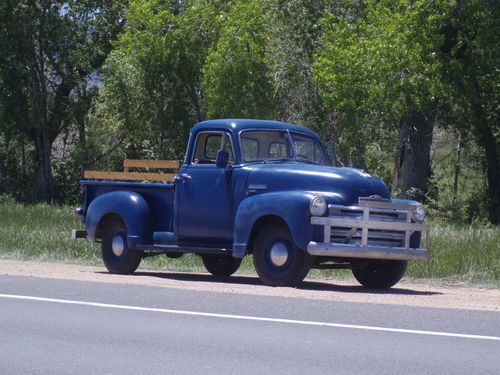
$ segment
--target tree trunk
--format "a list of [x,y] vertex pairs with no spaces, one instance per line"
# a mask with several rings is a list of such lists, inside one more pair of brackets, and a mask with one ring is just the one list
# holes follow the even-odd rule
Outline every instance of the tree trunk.
[[400,123],[396,152],[395,165],[392,186],[392,192],[398,191],[404,196],[420,200],[424,199],[428,191],[428,183],[431,173],[431,160],[430,156],[434,123],[434,117],[428,116],[419,111],[410,111],[405,114]]
[[37,129],[35,131],[35,172],[37,191],[37,199],[48,203],[52,203],[53,197],[53,187],[51,163],[51,143],[48,134]]
[[490,127],[482,104],[476,95],[476,99],[472,100],[473,120],[473,124],[477,139],[478,145],[485,150],[486,173],[487,175],[489,206],[489,213],[490,219],[493,224],[500,224],[500,162],[498,152],[499,145]]
[[461,168],[461,161],[462,143],[463,139],[462,132],[460,129],[458,136],[458,139],[456,148],[456,152],[455,163],[453,193],[453,197],[454,201],[456,201],[458,190],[459,179]]
[[22,161],[21,159],[22,173],[22,174],[24,178],[27,174],[27,164],[26,159],[27,161],[26,155],[25,138],[23,137],[21,137],[21,153]]

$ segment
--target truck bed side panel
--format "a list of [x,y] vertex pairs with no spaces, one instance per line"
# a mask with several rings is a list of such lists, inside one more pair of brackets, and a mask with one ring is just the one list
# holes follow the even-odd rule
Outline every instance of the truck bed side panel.
[[106,182],[98,181],[84,180],[80,182],[85,187],[83,213],[85,216],[90,203],[97,197],[106,193],[118,191],[133,191],[143,196],[150,208],[153,216],[151,221],[154,225],[154,231],[173,231],[173,214],[174,191],[175,187],[173,184],[151,183],[115,182]]

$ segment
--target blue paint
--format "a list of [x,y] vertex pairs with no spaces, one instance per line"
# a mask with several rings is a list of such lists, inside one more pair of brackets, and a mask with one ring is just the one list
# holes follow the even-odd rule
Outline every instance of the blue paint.
[[253,226],[260,218],[268,216],[278,217],[286,223],[295,242],[300,248],[305,249],[307,244],[312,239],[312,227],[310,224],[309,204],[313,194],[302,191],[275,191],[251,196],[244,200],[238,208],[235,219],[234,242],[233,251],[237,257],[242,257],[246,254],[247,246]]
[[176,185],[176,202],[177,206],[175,231],[179,240],[198,241],[231,242],[233,228],[235,201],[233,197],[235,175],[241,174],[239,170],[220,168],[213,164],[206,164],[198,165],[192,164],[182,168],[182,172],[187,174],[192,178]]
[[389,199],[389,193],[383,182],[379,179],[359,170],[351,168],[339,168],[313,165],[296,162],[278,162],[265,164],[261,163],[247,164],[250,174],[248,181],[248,185],[267,185],[267,192],[274,191],[288,191],[293,190],[315,192],[322,195],[329,196],[336,196],[336,204],[352,205],[358,203],[358,197],[365,197],[376,194]]
[[[111,182],[84,180],[80,183],[85,187],[83,213],[86,218],[91,203],[98,197],[108,193],[121,191],[132,192],[141,196],[148,206],[151,213],[151,231],[172,231],[172,222],[173,200],[175,187],[173,184],[155,183],[117,182]],[[114,206],[120,206],[122,202],[118,201],[113,203],[112,200],[108,203],[108,210],[114,209]]]
[[153,215],[150,207],[143,196],[136,192],[125,190],[119,190],[106,193],[95,198],[88,207],[87,214],[85,217],[85,224],[89,238],[95,240],[97,236],[97,232],[100,222],[110,215],[117,216],[121,218],[125,224],[127,231],[128,243],[129,247],[134,247],[151,241],[152,233],[151,231]]
[[[202,246],[232,247],[234,257],[242,257],[247,253],[251,234],[255,224],[261,217],[270,216],[277,217],[286,223],[297,246],[304,250],[309,241],[319,239],[323,234],[310,224],[309,201],[315,195],[322,195],[328,203],[351,205],[358,203],[358,198],[376,194],[389,199],[389,192],[381,180],[357,169],[332,167],[308,164],[294,160],[243,163],[240,141],[241,132],[247,130],[276,130],[299,133],[319,140],[319,135],[308,129],[276,121],[226,119],[201,122],[192,129],[185,159],[179,171],[180,180],[176,184],[80,181],[85,188],[83,213],[86,227],[91,239],[96,239],[96,230],[101,220],[109,214],[119,215],[127,225],[129,246],[155,244],[153,233],[169,233],[156,235],[157,243],[176,240],[180,243],[198,243]],[[235,163],[224,168],[218,167],[214,164],[199,164],[192,162],[196,138],[203,131],[225,132],[231,140]]]

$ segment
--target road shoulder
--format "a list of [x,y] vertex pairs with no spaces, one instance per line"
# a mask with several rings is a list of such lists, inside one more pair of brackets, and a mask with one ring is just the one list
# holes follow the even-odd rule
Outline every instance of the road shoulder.
[[97,267],[68,264],[9,260],[0,258],[0,275],[34,277],[104,283],[129,284],[201,291],[296,298],[322,300],[426,307],[493,311],[500,312],[500,290],[494,289],[471,288],[456,286],[440,286],[423,283],[400,282],[395,288],[388,291],[371,291],[354,284],[339,280],[309,279],[299,288],[274,288],[262,285],[257,277],[236,275],[225,280],[219,280],[208,274],[153,271],[139,269],[136,274],[123,276],[108,274],[104,267]]

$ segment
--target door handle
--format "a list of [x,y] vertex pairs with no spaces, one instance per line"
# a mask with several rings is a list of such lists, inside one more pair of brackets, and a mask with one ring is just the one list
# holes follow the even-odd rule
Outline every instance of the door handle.
[[181,182],[179,181],[185,182],[187,180],[191,180],[192,178],[192,176],[191,176],[186,173],[182,173],[182,174],[175,176],[174,179],[175,182]]

